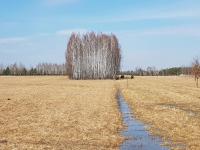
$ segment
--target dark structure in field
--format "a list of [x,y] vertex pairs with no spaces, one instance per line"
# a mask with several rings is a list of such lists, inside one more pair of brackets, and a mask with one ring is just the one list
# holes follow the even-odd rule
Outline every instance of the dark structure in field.
[[117,73],[120,69],[121,54],[119,45],[118,40],[115,35],[98,34],[92,32],[82,35],[73,33],[70,38],[68,44],[66,54],[67,72],[70,78],[73,79],[103,79],[114,78]]

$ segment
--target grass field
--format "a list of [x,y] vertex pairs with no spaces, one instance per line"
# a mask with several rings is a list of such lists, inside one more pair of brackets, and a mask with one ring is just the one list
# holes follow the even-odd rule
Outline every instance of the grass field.
[[136,77],[132,80],[129,79],[127,85],[127,80],[70,80],[66,77],[60,76],[53,76],[49,77],[0,77],[0,149],[79,149],[119,149],[119,145],[123,140],[119,132],[123,129],[121,117],[115,97],[116,91],[116,85],[120,88],[125,97],[137,118],[149,125],[149,129],[153,134],[161,136],[165,140],[165,144],[169,145],[174,149],[200,149],[200,88],[196,88],[194,82],[194,78],[184,77]]
[[72,81],[65,77],[0,77],[0,149],[79,149],[118,149],[119,145],[122,141],[122,138],[119,133],[122,127],[121,118],[115,98],[115,82],[111,80],[101,81]]
[[122,90],[125,97],[132,109],[138,119],[143,121],[150,126],[150,130],[153,134],[161,136],[167,141],[171,140],[173,142],[167,143],[174,149],[193,149],[200,150],[200,88],[196,88],[195,85],[194,79],[189,77],[137,77],[133,80],[129,80],[127,85],[127,81],[125,80],[118,81],[121,85]]

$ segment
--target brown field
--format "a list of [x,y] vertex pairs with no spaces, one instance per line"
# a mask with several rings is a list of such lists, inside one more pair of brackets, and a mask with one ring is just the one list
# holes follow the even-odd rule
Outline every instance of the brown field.
[[[149,129],[153,134],[161,136],[164,140],[166,144],[170,145],[172,149],[187,149],[194,150],[192,149],[200,150],[200,88],[196,88],[195,85],[194,79],[189,77],[135,77],[135,80],[128,80],[128,88],[127,85],[127,80],[118,81],[121,85],[122,90],[125,97],[128,102],[131,106],[136,117],[149,125]],[[170,138],[172,142],[168,142]]]
[[120,85],[123,93],[130,106],[133,108],[134,115],[140,120],[149,125],[149,129],[152,134],[161,136],[164,140],[166,145],[170,145],[172,149],[200,149],[200,88],[195,88],[194,78],[184,77],[136,77],[132,80],[128,79],[128,85],[126,79],[117,81],[107,80],[70,80],[66,77],[61,76],[59,77],[0,77],[0,149],[92,149],[119,149],[119,145],[123,140],[119,133],[122,129],[122,124],[121,115],[118,109],[117,102],[115,98],[116,88],[116,84]]
[[72,81],[65,77],[0,77],[0,149],[79,149],[118,149],[119,145],[122,141],[122,138],[119,133],[122,127],[121,114],[119,113],[117,103],[115,97],[115,81],[110,80],[98,81]]

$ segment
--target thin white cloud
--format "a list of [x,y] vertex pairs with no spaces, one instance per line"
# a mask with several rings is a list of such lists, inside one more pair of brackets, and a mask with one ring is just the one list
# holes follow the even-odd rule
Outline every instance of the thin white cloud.
[[82,34],[88,32],[88,30],[87,29],[83,29],[79,28],[81,29],[72,29],[60,30],[55,33],[41,33],[32,35],[28,35],[23,37],[14,37],[0,38],[0,46],[6,45],[11,46],[11,45],[22,44],[24,45],[31,44],[31,41],[34,39],[36,39],[40,37],[40,38],[42,37],[46,37],[63,36],[69,36],[74,32]]
[[155,29],[147,31],[145,31],[141,34],[148,35],[174,35],[189,36],[200,36],[200,28],[184,27],[171,27],[167,28],[163,28]]
[[85,33],[89,30],[85,29],[67,29],[65,30],[61,30],[56,32],[56,35],[63,36],[68,36],[72,34],[74,32],[82,34],[83,33]]
[[152,29],[136,30],[126,30],[116,31],[117,34],[123,36],[127,37],[134,36],[132,37],[143,36],[177,36],[194,37],[200,37],[200,28],[194,27],[183,27],[177,26],[175,27],[170,27],[156,28]]
[[28,39],[23,37],[12,37],[8,38],[0,38],[0,43],[1,45],[10,44],[14,44],[23,43],[28,41]]
[[98,20],[94,19],[92,19],[90,20],[96,23],[114,23],[125,22],[136,21],[151,20],[155,20],[172,19],[177,19],[194,18],[199,18],[200,16],[200,11],[198,10],[184,10],[168,11],[164,11],[166,12],[159,10],[161,11],[153,11],[147,12],[149,11],[139,12],[127,12],[124,14],[116,16],[108,16],[104,18],[98,18]]
[[69,4],[75,3],[79,1],[80,0],[44,0],[45,4],[50,5],[56,5]]

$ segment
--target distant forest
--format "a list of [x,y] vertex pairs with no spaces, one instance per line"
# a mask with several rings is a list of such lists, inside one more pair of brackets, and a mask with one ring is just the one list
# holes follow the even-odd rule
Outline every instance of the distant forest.
[[[4,65],[0,65],[0,75],[4,75],[21,76],[43,75],[67,75],[66,66],[65,64],[61,64],[45,63],[41,63],[35,66],[36,67],[31,67],[29,68],[22,64],[20,64],[14,63],[14,64],[6,66]],[[145,76],[162,76],[181,75],[191,75],[192,73],[192,68],[190,67],[175,67],[157,70],[155,67],[147,67],[146,69],[138,68],[134,69],[136,70],[128,71],[122,71],[117,74],[122,75],[126,75]]]
[[125,75],[129,75],[142,76],[172,76],[187,75],[191,75],[192,73],[192,67],[174,67],[163,69],[158,70],[154,67],[147,67],[147,69],[137,68],[133,71],[123,71],[119,74]]
[[45,63],[41,63],[37,65],[34,67],[29,67],[31,68],[26,67],[22,64],[20,64],[14,63],[14,64],[6,66],[2,65],[0,65],[0,75],[6,75],[21,76],[38,75],[66,75],[66,69],[65,64],[61,64]]

